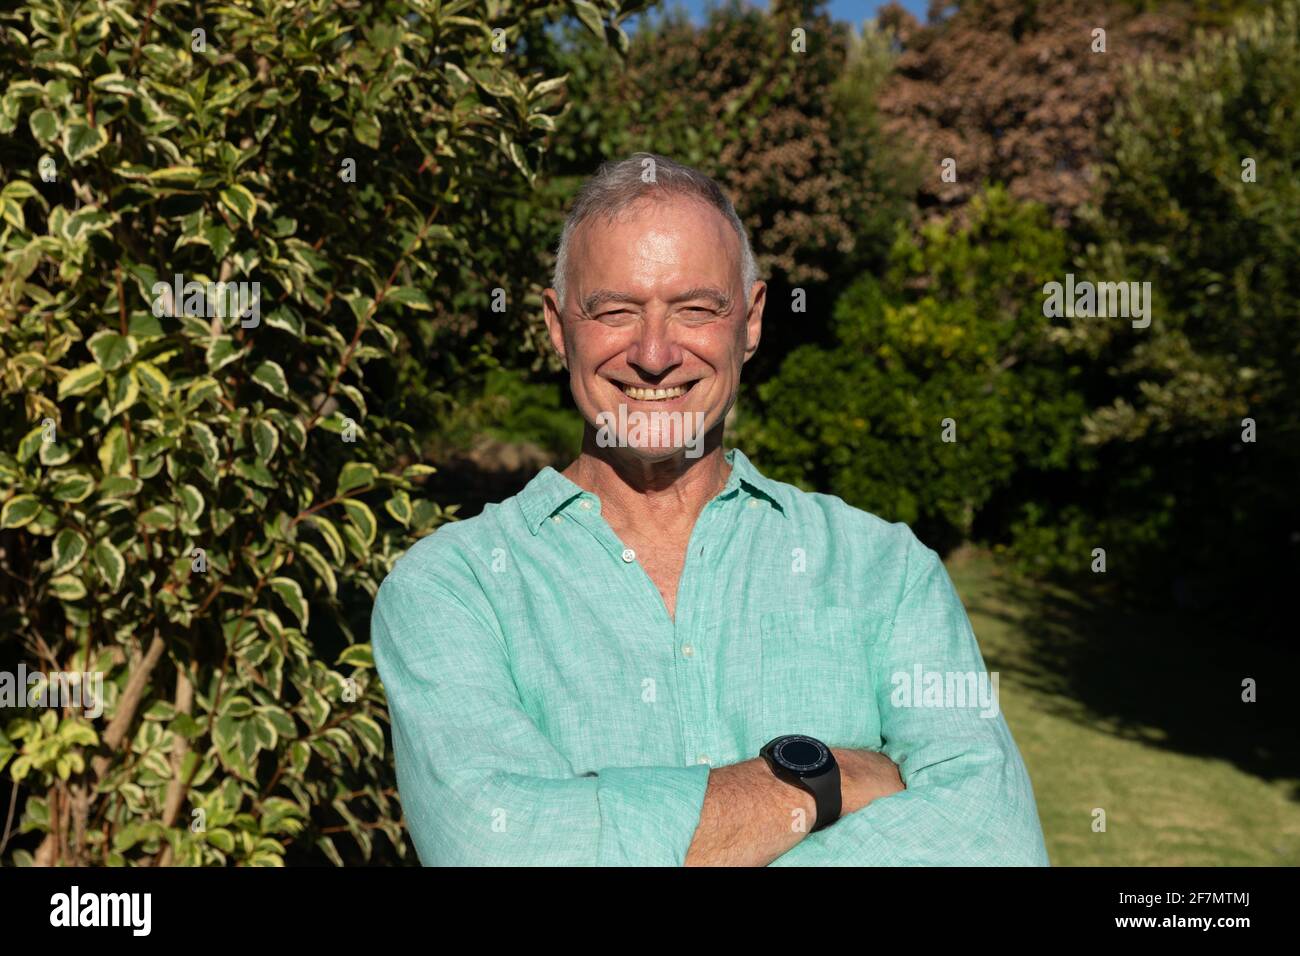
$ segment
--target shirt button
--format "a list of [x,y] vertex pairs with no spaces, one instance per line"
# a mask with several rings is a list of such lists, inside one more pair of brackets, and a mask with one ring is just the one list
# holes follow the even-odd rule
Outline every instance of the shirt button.
[[698,764],[709,764],[710,762],[708,755],[702,754],[698,756],[697,761]]
[[634,550],[630,548],[627,548],[623,550],[621,557],[625,563],[632,563],[636,558],[636,554]]
[[561,515],[555,515],[552,519],[554,523],[561,523],[563,519]]
[[689,657],[693,656],[694,650],[693,645],[685,644],[682,648],[682,652],[684,656]]
[[754,498],[751,498],[748,503],[748,507],[753,508],[759,507],[760,503],[758,499]]
[[581,502],[580,507],[584,510],[590,510],[592,506],[590,500],[584,499]]

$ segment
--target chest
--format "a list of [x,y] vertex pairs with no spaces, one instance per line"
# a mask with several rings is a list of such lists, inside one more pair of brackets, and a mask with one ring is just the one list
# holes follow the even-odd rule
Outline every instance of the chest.
[[583,513],[543,529],[562,546],[541,536],[527,539],[537,558],[520,563],[528,572],[494,577],[494,609],[522,706],[538,728],[580,772],[608,766],[644,766],[728,762],[754,755],[763,743],[780,733],[806,732],[840,746],[875,746],[881,738],[877,680],[888,676],[872,657],[890,623],[884,601],[899,585],[863,563],[861,553],[836,550],[840,540],[749,506],[740,513],[705,514],[690,536],[676,537],[668,527],[646,532],[612,526]]
[[653,541],[646,540],[638,541],[634,539],[628,543],[635,550],[639,563],[659,592],[670,617],[675,617],[677,594],[686,560],[687,540]]

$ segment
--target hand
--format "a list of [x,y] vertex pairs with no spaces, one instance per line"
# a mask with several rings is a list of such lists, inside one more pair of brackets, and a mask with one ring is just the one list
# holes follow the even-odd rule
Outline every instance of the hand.
[[864,749],[848,749],[832,748],[832,752],[840,769],[841,781],[841,818],[868,805],[874,800],[882,798],[906,789],[896,764],[882,753]]

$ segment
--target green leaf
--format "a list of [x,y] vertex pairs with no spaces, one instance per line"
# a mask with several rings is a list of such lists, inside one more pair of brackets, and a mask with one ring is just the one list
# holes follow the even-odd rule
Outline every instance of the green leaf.
[[203,235],[211,247],[214,258],[218,260],[224,259],[234,237],[233,232],[220,222],[213,222],[205,228]]
[[219,195],[220,201],[226,206],[239,218],[251,225],[256,212],[256,201],[252,193],[244,186],[236,184],[222,191]]
[[409,526],[412,513],[412,508],[409,494],[404,490],[399,489],[385,504],[385,510],[397,521],[404,526]]
[[176,524],[176,518],[173,506],[158,505],[148,509],[139,515],[138,520],[141,525],[147,528],[159,530],[172,530]]
[[373,464],[366,462],[347,462],[340,473],[337,488],[337,493],[342,496],[355,489],[369,486],[375,483],[378,477],[378,470]]
[[44,426],[38,425],[26,434],[19,442],[17,456],[19,462],[25,462],[31,459],[39,450],[42,443],[45,431]]
[[58,500],[73,503],[80,502],[89,496],[93,490],[95,483],[93,477],[87,474],[75,473],[62,478],[55,484],[52,490],[53,497]]
[[269,583],[287,607],[296,617],[305,631],[308,625],[309,609],[300,585],[296,580],[286,577],[272,577]]
[[287,308],[276,308],[270,314],[263,317],[264,324],[284,331],[297,338],[301,338],[304,333],[302,321]]
[[533,171],[528,167],[524,151],[517,141],[509,137],[503,132],[500,138],[501,145],[513,163],[531,183],[533,176]]
[[131,359],[139,348],[134,339],[108,330],[101,330],[90,337],[87,346],[98,365],[106,371],[117,369]]
[[41,463],[51,467],[63,464],[70,460],[73,450],[68,443],[50,442],[41,441],[39,456]]
[[372,545],[376,536],[377,524],[374,514],[366,504],[356,499],[348,499],[343,502],[344,508],[350,520],[361,534],[367,546]]
[[105,475],[130,475],[129,451],[124,430],[119,426],[115,425],[108,433],[101,443],[97,453],[97,457]]
[[380,140],[381,128],[379,123],[372,113],[360,113],[354,121],[352,128],[353,134],[358,142],[372,149],[378,149]]
[[[14,760],[10,768],[11,777],[15,783],[21,782],[30,771],[33,765],[33,761],[31,757],[26,755],[21,755]],[[341,858],[337,864],[342,865]]]
[[20,494],[8,500],[0,510],[0,528],[15,528],[24,526],[33,520],[39,513],[42,507],[40,502],[35,496],[28,494]]
[[301,687],[302,699],[300,706],[306,710],[306,719],[309,727],[314,730],[322,727],[328,718],[330,710],[330,705],[328,701],[319,691],[312,687]]
[[341,565],[345,559],[344,545],[338,530],[330,520],[318,514],[309,516],[306,520],[319,532],[331,551],[335,563]]
[[570,4],[573,8],[575,13],[585,26],[597,37],[603,40],[605,36],[603,18],[597,7],[586,0],[570,0]]
[[51,574],[56,576],[72,570],[81,560],[87,551],[88,545],[86,538],[77,530],[65,528],[56,536],[53,546],[53,565],[51,569]]
[[71,371],[60,380],[58,388],[58,398],[62,399],[67,397],[81,395],[90,391],[104,379],[103,371],[97,363],[89,363]]
[[125,561],[120,551],[107,539],[102,539],[94,546],[94,563],[109,587],[110,592],[115,593],[119,588],[125,575]]
[[362,668],[370,668],[374,666],[372,648],[370,643],[349,645],[339,656],[336,664],[340,666],[347,665]]
[[148,173],[146,179],[153,181],[159,181],[192,184],[203,174],[198,167],[186,165],[178,165],[165,167]]
[[221,392],[221,386],[212,376],[203,376],[190,383],[186,390],[186,406],[187,410],[193,410],[210,401],[214,406],[219,403]]
[[309,765],[311,753],[310,748],[306,742],[297,739],[290,748],[290,755],[291,765],[295,773],[299,775],[303,774]]
[[60,600],[75,601],[85,597],[87,591],[81,580],[70,574],[65,574],[51,579],[49,583],[49,592],[56,598]]
[[142,488],[142,482],[134,477],[119,475],[111,475],[104,478],[100,483],[100,493],[103,498],[126,498],[133,497],[139,493]]
[[538,83],[528,92],[528,100],[531,102],[553,92],[559,91],[563,89],[569,77],[568,73],[558,77],[549,78]]
[[325,585],[326,590],[332,597],[337,595],[337,581],[332,569],[319,550],[309,543],[304,541],[298,541],[295,546],[296,550],[308,563]]
[[200,422],[190,422],[189,427],[205,458],[213,464],[218,461],[220,453],[218,443],[212,431],[207,425]]
[[178,493],[187,521],[194,523],[202,514],[205,507],[205,502],[201,493],[194,485],[187,483],[180,486]]
[[408,286],[391,288],[385,296],[385,301],[393,301],[418,311],[432,311],[432,306],[426,294],[420,289]]
[[63,129],[62,144],[63,152],[70,162],[76,163],[95,154],[108,143],[107,131],[103,126],[93,127],[80,120],[73,120]]
[[345,522],[340,525],[339,530],[346,543],[348,549],[359,561],[365,561],[370,557],[369,548],[354,525],[349,522]]
[[347,721],[356,732],[366,749],[376,758],[382,758],[385,750],[385,743],[383,731],[377,721],[365,714],[356,714]]
[[269,461],[274,455],[278,447],[279,441],[278,430],[269,422],[260,419],[253,422],[252,429],[253,444],[263,461]]
[[267,468],[259,461],[241,458],[234,463],[234,471],[241,478],[263,487],[276,487],[275,478]]
[[154,365],[147,361],[140,361],[134,367],[142,384],[146,390],[157,397],[166,398],[170,391],[170,382],[166,375]]
[[242,695],[228,697],[220,709],[220,713],[224,716],[240,719],[250,716],[255,711],[252,702],[246,697]]
[[282,368],[276,363],[272,361],[265,361],[259,365],[252,375],[252,380],[265,389],[280,398],[288,398],[289,392],[286,379]]
[[47,109],[38,109],[32,113],[29,119],[29,125],[34,138],[43,143],[52,143],[58,135],[58,119],[55,113]]
[[114,417],[133,406],[139,397],[139,382],[134,370],[128,370],[128,374],[111,376],[109,389],[110,397],[110,415]]
[[209,371],[214,373],[229,364],[239,359],[243,354],[242,350],[235,347],[233,337],[224,335],[216,336],[205,349],[205,358]]

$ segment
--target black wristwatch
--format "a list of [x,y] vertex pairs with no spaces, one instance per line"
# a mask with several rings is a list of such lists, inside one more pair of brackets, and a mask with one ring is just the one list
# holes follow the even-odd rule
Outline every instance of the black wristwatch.
[[782,780],[800,787],[815,796],[816,821],[810,833],[824,828],[837,821],[841,810],[841,788],[840,771],[830,748],[817,739],[804,735],[783,735],[774,739],[764,746],[760,752],[776,776]]

